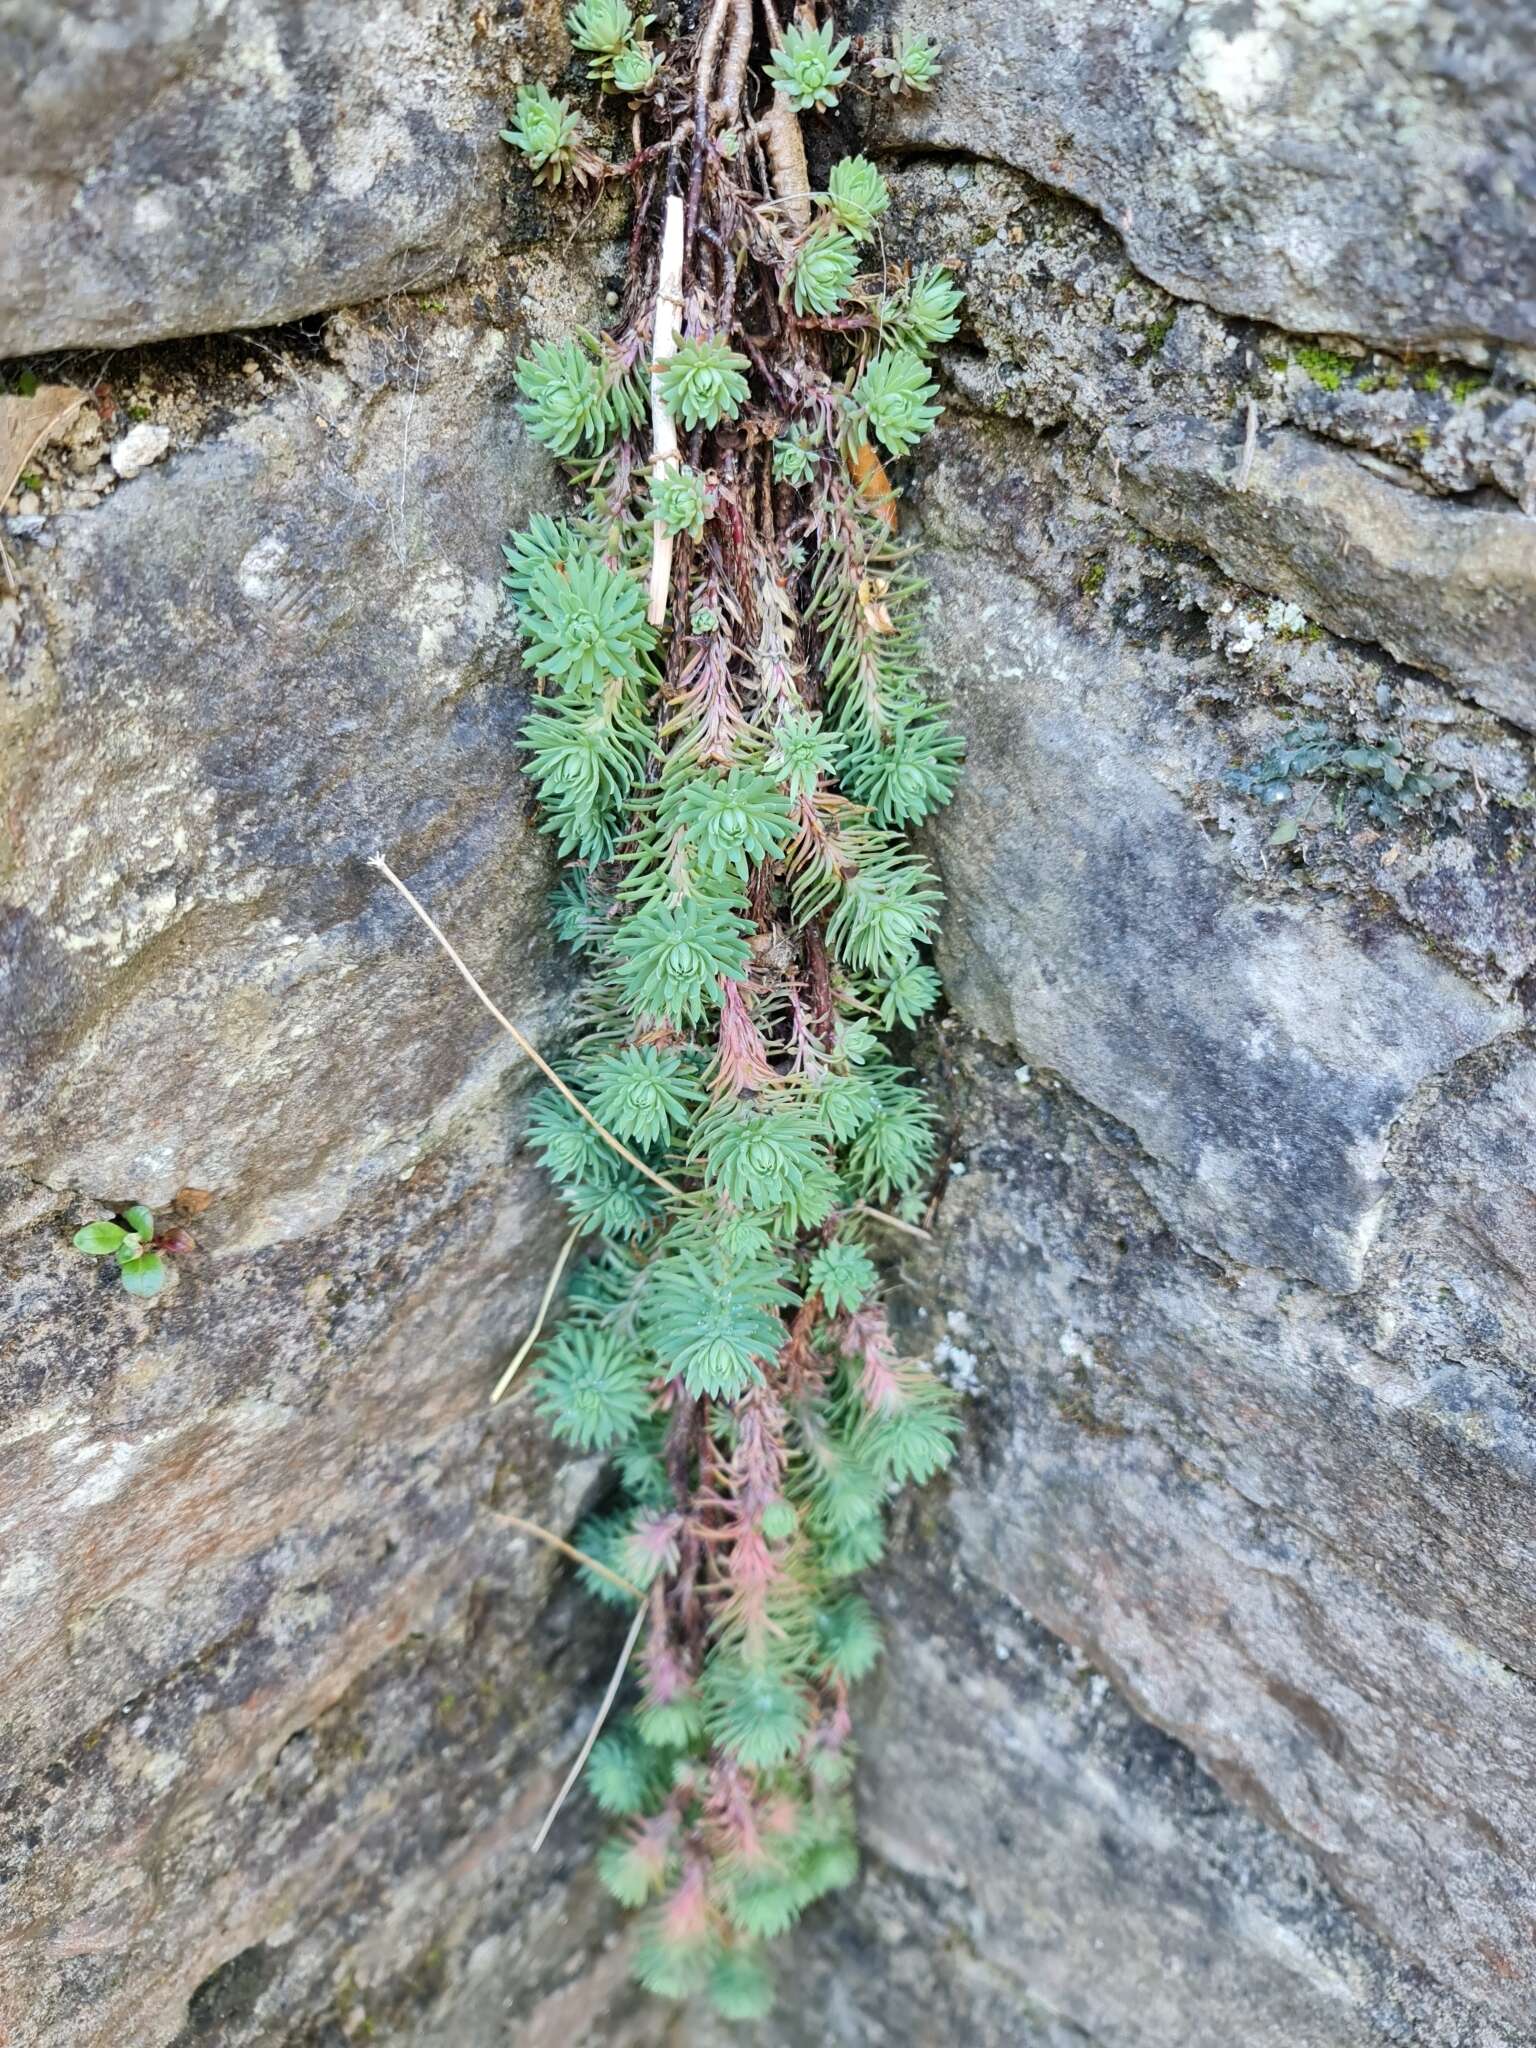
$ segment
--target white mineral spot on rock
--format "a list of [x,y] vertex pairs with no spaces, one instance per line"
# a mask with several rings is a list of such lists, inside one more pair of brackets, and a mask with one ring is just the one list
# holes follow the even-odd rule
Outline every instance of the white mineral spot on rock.
[[67,1503],[72,1509],[94,1506],[113,1498],[127,1482],[140,1456],[140,1447],[127,1441],[107,1442],[65,1437],[54,1446],[55,1456],[77,1465],[86,1464],[89,1468],[69,1489]]
[[933,1352],[933,1364],[935,1368],[948,1367],[944,1376],[955,1389],[963,1393],[975,1393],[980,1391],[980,1382],[977,1370],[978,1362],[976,1354],[967,1349],[955,1345],[946,1337],[940,1339]]
[[132,212],[132,223],[135,230],[152,234],[169,226],[173,218],[173,210],[164,195],[158,192],[150,191],[142,194],[134,201]]
[[1280,50],[1273,36],[1261,29],[1247,30],[1227,38],[1214,29],[1196,29],[1189,37],[1190,59],[1200,85],[1236,114],[1252,113],[1280,81],[1283,70]]
[[1028,1086],[1032,1080],[1032,1069],[1027,1065],[1022,1065],[1014,1070],[1014,1080],[1021,1086]]
[[164,425],[142,421],[133,427],[111,451],[111,466],[120,479],[130,480],[164,457],[170,446],[170,429]]
[[312,190],[315,182],[314,168],[299,129],[290,126],[285,133],[284,144],[291,180],[296,190],[306,194]]

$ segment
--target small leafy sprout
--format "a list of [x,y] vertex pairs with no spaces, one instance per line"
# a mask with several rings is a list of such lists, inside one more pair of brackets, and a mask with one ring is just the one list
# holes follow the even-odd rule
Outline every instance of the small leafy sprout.
[[536,1371],[536,1406],[549,1422],[554,1435],[583,1449],[604,1449],[634,1434],[649,1412],[649,1368],[637,1354],[607,1329],[567,1322],[541,1352]]
[[560,457],[599,453],[616,433],[633,426],[643,407],[637,380],[623,375],[594,336],[583,334],[563,343],[536,343],[529,356],[518,361],[515,378],[523,400],[516,409],[533,438]]
[[765,775],[749,768],[735,768],[716,781],[696,780],[688,785],[676,809],[691,859],[701,873],[718,879],[732,873],[745,883],[756,863],[780,858],[789,837],[791,821],[787,802],[773,782]]
[[670,411],[690,430],[699,424],[712,429],[723,418],[735,419],[749,395],[747,358],[731,348],[726,340],[715,337],[698,337],[681,343],[667,363],[660,379],[664,400]]
[[785,29],[781,45],[766,68],[768,78],[787,95],[791,108],[799,114],[817,108],[829,110],[837,105],[839,88],[850,74],[845,59],[850,45],[847,38],[835,41],[831,23],[810,29],[795,23]]
[[859,241],[868,239],[880,217],[887,211],[890,201],[889,189],[876,167],[865,157],[859,155],[840,159],[833,167],[829,176],[827,199],[829,210],[839,225]]
[[710,508],[710,495],[704,478],[689,467],[685,466],[662,471],[653,477],[650,489],[650,515],[671,535],[689,534],[694,540],[700,539]]
[[110,1258],[115,1261],[124,1290],[138,1298],[150,1298],[161,1292],[166,1280],[165,1256],[194,1249],[194,1242],[187,1231],[177,1229],[157,1235],[153,1213],[143,1204],[131,1204],[117,1213],[117,1220],[100,1220],[87,1225],[73,1235],[73,1246],[92,1258]]
[[614,92],[633,97],[648,93],[656,83],[660,74],[658,62],[647,46],[638,45],[620,52],[613,60],[611,71],[611,84]]
[[938,392],[921,358],[908,350],[890,350],[876,355],[858,380],[852,394],[858,440],[863,441],[865,426],[892,456],[907,455],[939,417],[941,408],[931,402]]
[[776,481],[798,486],[808,484],[815,472],[819,457],[820,435],[814,430],[797,423],[775,442],[773,454],[773,473]]
[[589,174],[589,154],[581,143],[581,120],[565,100],[550,93],[541,83],[517,87],[513,123],[500,136],[522,155],[534,174],[534,181],[554,188],[567,176],[579,182]]
[[834,1242],[815,1255],[808,1268],[808,1289],[820,1295],[827,1308],[834,1314],[857,1309],[875,1288],[878,1278],[874,1264],[860,1246],[846,1242]]
[[883,302],[877,311],[882,344],[926,357],[937,346],[952,339],[959,327],[957,313],[964,296],[943,267],[933,266],[915,276],[904,289]]
[[851,290],[858,266],[857,247],[852,237],[839,227],[823,221],[814,226],[796,251],[790,270],[793,303],[797,313],[827,317],[836,314]]
[[876,59],[873,68],[878,75],[886,80],[892,96],[930,92],[937,81],[939,70],[939,48],[927,36],[915,31],[903,31],[894,38],[892,56]]
[[720,620],[717,613],[709,606],[698,606],[693,609],[690,619],[690,626],[693,633],[700,636],[711,634],[719,630]]

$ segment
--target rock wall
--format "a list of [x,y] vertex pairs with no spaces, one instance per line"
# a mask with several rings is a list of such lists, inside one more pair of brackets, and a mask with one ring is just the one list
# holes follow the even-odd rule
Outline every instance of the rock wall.
[[[963,1464],[912,1508],[878,1594],[891,1647],[864,1703],[866,1878],[802,1933],[770,2042],[1029,2043],[1045,2048],[1502,2048],[1536,2039],[1533,1312],[1536,1308],[1536,292],[1524,9],[1271,0],[1251,7],[903,0],[874,18],[938,33],[950,64],[933,102],[860,117],[897,190],[891,246],[957,264],[968,324],[943,364],[949,409],[908,494],[935,579],[929,637],[971,745],[963,791],[932,837],[950,899],[942,958],[950,1010],[922,1053],[949,1120],[934,1246],[900,1273],[911,1344],[968,1393]],[[4,1256],[0,2040],[256,2048],[711,2039],[628,1991],[580,1809],[536,1866],[526,1847],[613,1654],[607,1627],[498,1510],[566,1527],[601,1481],[485,1396],[540,1287],[560,1231],[517,1138],[524,1070],[364,862],[388,853],[533,1036],[558,1039],[565,981],[542,940],[549,861],[514,771],[523,689],[497,602],[498,536],[553,489],[511,410],[514,354],[600,306],[610,218],[570,231],[500,163],[495,133],[519,71],[566,61],[556,10],[240,6],[65,16],[21,1],[0,22],[24,111],[0,144],[12,235],[0,259],[0,352],[88,399],[6,504],[0,724]],[[78,1222],[131,1198],[187,1223],[201,1247],[159,1302],[134,1305],[67,1245]]]

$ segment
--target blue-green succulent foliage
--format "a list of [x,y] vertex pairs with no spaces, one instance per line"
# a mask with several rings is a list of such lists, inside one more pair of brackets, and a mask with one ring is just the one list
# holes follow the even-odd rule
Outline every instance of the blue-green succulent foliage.
[[[567,517],[540,514],[506,543],[506,584],[534,697],[522,732],[524,764],[567,869],[552,916],[590,970],[561,1083],[535,1103],[528,1134],[590,1246],[573,1271],[564,1318],[536,1353],[533,1401],[557,1439],[614,1457],[621,1497],[579,1532],[589,1590],[619,1604],[651,1585],[662,1617],[643,1636],[636,1709],[596,1745],[586,1774],[597,1804],[624,1824],[599,1865],[613,1895],[643,1913],[636,1973],[667,1996],[705,1991],[728,2018],[760,2015],[772,1991],[758,1948],[855,1871],[844,1697],[880,1652],[874,1617],[845,1581],[880,1555],[888,1495],[937,1471],[953,1450],[954,1406],[941,1383],[897,1357],[881,1304],[868,1209],[919,1215],[935,1152],[930,1105],[882,1035],[918,1023],[939,993],[928,960],[941,892],[903,834],[949,798],[962,750],[926,683],[916,624],[923,585],[868,479],[870,446],[905,457],[939,417],[931,352],[955,333],[959,293],[941,269],[885,285],[872,260],[891,195],[865,158],[843,158],[807,231],[781,246],[739,238],[726,299],[711,257],[768,198],[729,123],[714,149],[678,347],[656,376],[685,458],[651,468],[647,326],[535,345],[516,374],[528,434],[565,463],[580,496]],[[579,0],[571,35],[605,89],[668,62],[627,0]],[[833,28],[789,25],[766,71],[797,111],[832,107],[853,63]],[[559,105],[524,87],[511,140],[541,170],[575,141]],[[656,529],[676,551],[665,627],[646,615]],[[767,305],[791,354],[765,389],[759,350]]]

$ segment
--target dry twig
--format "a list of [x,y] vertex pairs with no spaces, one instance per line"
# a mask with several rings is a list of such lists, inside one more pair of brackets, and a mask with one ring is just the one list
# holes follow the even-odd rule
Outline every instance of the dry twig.
[[[657,479],[678,465],[678,444],[675,424],[663,394],[662,369],[674,353],[682,306],[681,294],[684,251],[684,212],[682,198],[673,196],[667,198],[654,323],[654,341],[650,385],[653,446],[652,475]],[[676,539],[659,519],[652,525],[652,553],[647,617],[652,626],[662,626],[666,615]]]
[[655,1172],[607,1130],[591,1113],[520,1030],[496,1006],[435,921],[412,892],[380,855],[371,856],[367,864],[378,869],[410,906],[436,940],[482,1005],[549,1081],[615,1153],[669,1195],[680,1196],[682,1192],[673,1182]]

